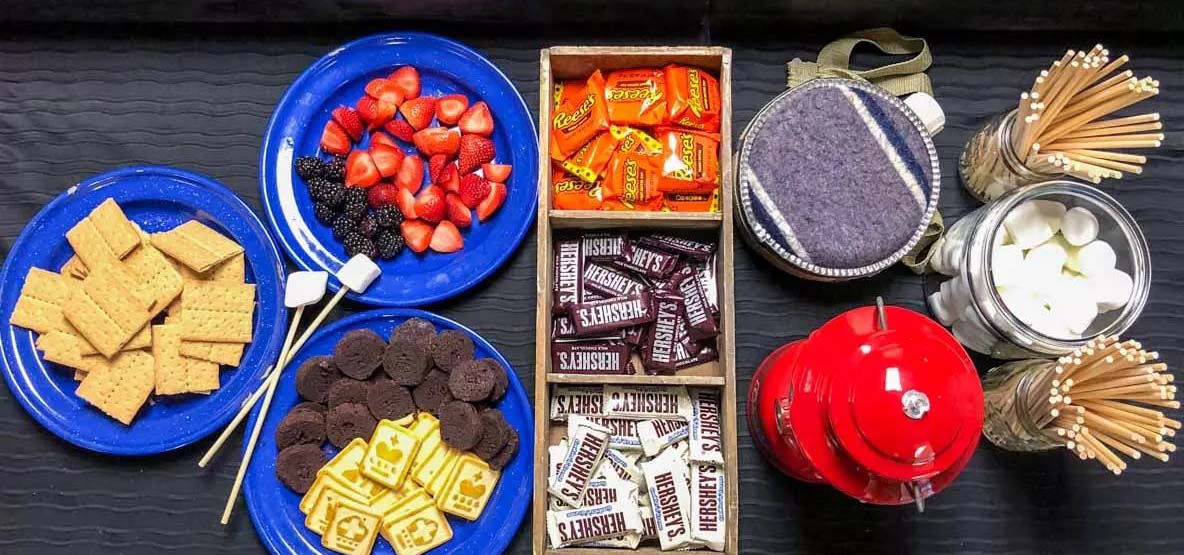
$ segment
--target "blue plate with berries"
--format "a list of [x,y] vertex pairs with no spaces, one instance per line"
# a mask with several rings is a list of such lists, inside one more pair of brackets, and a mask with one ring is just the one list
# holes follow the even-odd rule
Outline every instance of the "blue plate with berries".
[[[438,36],[420,33],[395,33],[370,36],[333,50],[302,73],[279,101],[264,137],[260,161],[261,197],[270,225],[289,256],[303,269],[336,272],[352,254],[367,253],[378,262],[383,274],[362,294],[349,293],[350,299],[370,305],[410,307],[439,302],[466,291],[491,275],[513,254],[531,226],[536,212],[539,150],[534,122],[524,100],[506,76],[487,59],[466,46]],[[341,283],[331,278],[329,286],[336,291]]]

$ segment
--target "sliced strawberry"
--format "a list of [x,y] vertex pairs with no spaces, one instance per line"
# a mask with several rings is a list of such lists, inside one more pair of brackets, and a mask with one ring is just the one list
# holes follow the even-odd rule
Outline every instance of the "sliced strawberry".
[[401,150],[399,145],[389,134],[381,132],[376,132],[371,135],[371,146],[378,144],[389,146]]
[[460,180],[456,165],[451,163],[444,166],[434,182],[449,192],[454,193],[459,193],[460,189]]
[[443,154],[437,154],[432,156],[431,156],[428,162],[428,168],[429,182],[436,183],[438,177],[440,172],[447,163],[449,158]]
[[466,134],[473,134],[487,136],[491,134],[494,127],[494,123],[488,106],[483,100],[475,103],[465,111],[459,120],[459,126],[462,132]]
[[409,220],[418,218],[414,207],[416,200],[413,193],[405,188],[396,186],[397,192],[395,203],[405,218]]
[[368,126],[378,118],[378,101],[372,97],[366,96],[362,96],[355,105],[355,109],[358,114],[364,123]]
[[476,210],[479,221],[484,222],[496,212],[503,203],[507,193],[507,187],[502,183],[498,182],[490,183],[490,191],[487,197],[479,203]]
[[475,174],[468,174],[461,178],[460,185],[459,195],[463,203],[470,208],[476,208],[480,202],[488,196],[490,192],[490,185],[489,181]]
[[350,153],[345,165],[345,182],[347,186],[351,186],[368,187],[372,186],[380,181],[381,175],[370,155],[367,151],[358,149]]
[[435,223],[443,219],[446,213],[445,198],[445,191],[441,188],[435,185],[429,185],[418,195],[415,205],[415,213],[421,219]]
[[458,154],[458,170],[462,176],[476,171],[481,165],[492,161],[496,154],[493,142],[486,137],[466,134],[461,136]]
[[387,123],[391,121],[400,107],[396,104],[385,100],[378,100],[377,105],[376,117],[369,125],[369,130],[373,131],[383,127]]
[[431,224],[421,220],[408,219],[401,223],[401,231],[406,245],[413,251],[417,253],[425,252],[429,247],[432,242],[434,229]]
[[434,116],[436,98],[425,96],[406,101],[399,109],[400,113],[405,117],[407,121],[414,129],[419,130],[427,128],[431,123]]
[[370,188],[367,192],[367,199],[371,208],[377,209],[384,206],[397,204],[400,188],[390,183],[382,182]]
[[352,146],[352,142],[347,132],[337,123],[331,120],[327,122],[322,134],[320,145],[323,151],[330,154],[341,155],[348,154]]
[[444,253],[450,253],[455,252],[463,248],[464,242],[457,226],[450,221],[444,220],[439,223],[433,233],[429,244],[431,249],[437,252]]
[[425,156],[429,157],[441,154],[449,156],[455,155],[459,148],[461,137],[459,133],[443,127],[430,127],[414,133],[413,141],[419,151]]
[[424,167],[423,160],[419,156],[412,154],[405,157],[395,178],[395,183],[399,186],[407,189],[413,194],[419,191],[423,181]]
[[366,94],[377,100],[384,101],[397,105],[401,105],[404,100],[404,96],[400,89],[391,81],[387,79],[379,78],[373,80],[368,83],[365,89]]
[[436,107],[436,117],[440,123],[447,125],[455,125],[459,120],[469,106],[468,100],[466,96],[462,94],[454,94],[441,97],[438,101]]
[[415,130],[405,119],[394,119],[385,125],[385,129],[397,139],[407,142],[412,142]]
[[465,205],[457,194],[451,193],[446,194],[446,215],[447,219],[462,228],[466,228],[470,226],[472,222],[472,216],[471,209]]
[[350,136],[354,141],[358,141],[361,137],[364,130],[364,125],[359,115],[354,109],[344,106],[339,106],[332,111],[332,117]]
[[385,178],[390,178],[397,174],[406,155],[397,147],[371,141],[370,154],[372,159],[380,174]]
[[394,85],[397,90],[402,93],[405,100],[412,100],[419,96],[421,89],[420,77],[418,71],[413,66],[403,66],[394,71],[388,78]]
[[511,172],[512,166],[508,164],[500,164],[486,163],[481,166],[483,176],[490,181],[500,183],[505,183]]

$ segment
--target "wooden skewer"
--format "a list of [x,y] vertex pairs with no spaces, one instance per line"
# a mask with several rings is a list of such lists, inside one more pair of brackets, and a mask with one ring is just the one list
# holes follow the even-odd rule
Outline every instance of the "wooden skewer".
[[1082,393],[1086,393],[1103,390],[1136,385],[1153,384],[1156,378],[1148,374],[1143,375],[1114,379],[1097,380],[1093,382],[1081,385],[1074,389],[1074,395],[1080,396]]
[[1093,433],[1092,436],[1106,445],[1111,448],[1121,452],[1133,460],[1141,459],[1142,453],[1136,449],[1125,444],[1104,433]]
[[1083,430],[1079,435],[1095,453],[1098,459],[1104,462],[1106,468],[1117,474],[1121,473],[1126,467],[1125,463],[1111,450],[1094,437],[1091,430]]
[[1124,425],[1106,418],[1102,416],[1087,412],[1084,417],[1085,423],[1089,428],[1102,430],[1120,437],[1127,437],[1132,440],[1142,443],[1147,441],[1146,437]]
[[1088,137],[1097,137],[1128,134],[1149,131],[1154,131],[1161,130],[1163,127],[1161,122],[1148,123],[1124,126],[1119,126],[1095,129],[1083,130],[1079,128],[1065,135],[1062,139],[1076,139]]
[[1054,143],[1047,146],[1048,150],[1057,150],[1059,151],[1077,149],[1087,149],[1091,150],[1104,149],[1133,149],[1156,148],[1162,145],[1161,140],[1126,140],[1103,143],[1095,141],[1086,141],[1070,141]]
[[1124,126],[1159,121],[1161,116],[1157,113],[1149,113],[1139,115],[1122,117],[1095,121],[1081,125],[1077,130],[1090,130]]

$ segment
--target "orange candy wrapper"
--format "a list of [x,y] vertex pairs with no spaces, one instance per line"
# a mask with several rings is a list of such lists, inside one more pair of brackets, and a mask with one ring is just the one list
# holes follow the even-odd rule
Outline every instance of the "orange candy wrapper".
[[666,83],[663,70],[653,68],[638,68],[613,71],[607,75],[605,89],[608,119],[611,123],[624,125],[653,126],[662,123],[667,111],[665,96]]
[[605,171],[614,152],[617,148],[619,140],[615,133],[603,132],[584,145],[574,154],[569,158],[561,162],[561,167],[571,174],[589,183],[595,183]]
[[643,131],[633,128],[614,125],[610,127],[610,133],[619,140],[619,151],[624,152],[633,152],[648,155],[659,155],[662,151],[662,143],[654,137]]
[[672,128],[658,129],[658,138],[663,147],[662,176],[658,186],[663,192],[708,193],[718,187],[720,182],[718,153],[719,149],[719,134]]
[[553,205],[555,209],[566,210],[598,210],[602,208],[601,193],[600,186],[567,174],[563,171],[556,169],[552,175],[553,198]]
[[720,129],[721,115],[721,95],[718,81],[704,70],[693,67],[670,65],[665,68],[667,101],[667,115],[665,122],[671,125],[717,133]]
[[612,157],[607,174],[602,185],[602,194],[606,207],[611,209],[619,203],[627,209],[653,210],[647,207],[657,199],[657,208],[661,206],[662,192],[657,188],[660,177],[660,169],[656,163],[656,157],[630,152],[619,152]]
[[568,158],[599,133],[607,130],[609,126],[604,93],[605,82],[602,73],[597,69],[581,87],[578,83],[562,83],[556,87],[551,131],[550,154],[553,159],[560,161]]
[[664,207],[668,210],[674,212],[719,212],[719,202],[718,198],[719,192],[718,188],[709,193],[668,193],[664,195]]

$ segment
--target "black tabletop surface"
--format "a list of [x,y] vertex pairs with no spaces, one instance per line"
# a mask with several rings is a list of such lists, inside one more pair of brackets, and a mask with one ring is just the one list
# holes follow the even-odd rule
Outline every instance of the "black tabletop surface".
[[[301,70],[335,45],[377,29],[306,25],[279,28],[238,26],[9,29],[0,38],[0,247],[6,257],[23,226],[57,193],[88,176],[130,163],[168,164],[204,173],[230,186],[258,211],[257,162],[260,139],[274,103]],[[929,502],[926,511],[861,505],[826,487],[800,484],[776,474],[759,456],[740,421],[741,553],[1184,553],[1184,479],[1181,462],[1138,461],[1120,478],[1064,452],[1012,455],[983,444],[960,479]],[[5,388],[0,388],[0,553],[257,553],[262,551],[242,502],[232,523],[223,528],[217,520],[238,464],[237,443],[208,471],[195,464],[211,440],[154,458],[111,458],[76,449],[37,426]],[[1100,39],[1114,52],[1129,52],[1135,72],[1159,78],[1164,94],[1145,105],[1161,113],[1169,130],[1184,122],[1184,49],[1178,36],[1003,34],[930,35],[935,62],[930,75],[949,122],[937,139],[943,177],[942,211],[951,221],[976,206],[957,184],[955,164],[965,139],[989,116],[1009,109],[1037,71],[1069,47],[1088,47]],[[841,285],[817,285],[784,276],[738,245],[735,264],[738,389],[745,392],[754,367],[775,347],[805,334],[843,310],[873,302],[878,294],[892,303],[923,311],[920,277],[898,268],[868,280]],[[1173,367],[1184,359],[1183,297],[1184,142],[1170,130],[1163,148],[1151,153],[1145,174],[1104,185],[1138,219],[1151,245],[1154,273],[1150,302],[1130,335],[1159,351]],[[428,308],[474,328],[504,353],[528,388],[533,384],[535,240],[532,234],[502,271],[462,297]],[[691,29],[684,38],[645,39],[647,44],[722,44],[734,47],[734,130],[738,134],[757,109],[784,87],[784,62],[794,57],[810,58],[831,36],[762,40],[742,34],[711,37]],[[550,44],[596,44],[595,29],[581,29],[577,37],[559,33],[494,36],[490,30],[436,28],[478,48],[509,75],[534,111],[538,97],[538,48]],[[524,523],[508,553],[530,553],[530,523]],[[614,37],[615,45],[643,42]],[[361,309],[344,305],[339,314]],[[980,372],[990,363],[978,358]]]

